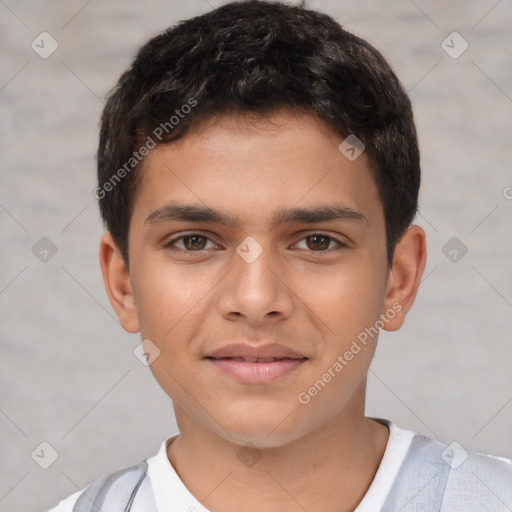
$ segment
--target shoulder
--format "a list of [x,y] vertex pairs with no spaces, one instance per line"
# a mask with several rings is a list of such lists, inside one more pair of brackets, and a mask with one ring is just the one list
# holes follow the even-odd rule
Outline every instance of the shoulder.
[[450,512],[462,510],[469,512],[487,510],[500,511],[512,508],[512,460],[505,458],[468,451],[456,442],[445,444],[422,435],[416,434],[413,438],[389,496],[387,504],[404,511],[417,511],[437,510],[443,512]]
[[122,510],[136,512],[140,509],[146,512],[158,512],[154,499],[151,484],[147,473],[148,463],[144,461],[136,465],[131,466],[104,476],[91,483],[88,487],[70,496],[48,512],[95,512],[100,509],[105,512],[113,510]]
[[472,452],[462,453],[460,466],[457,464],[451,467],[445,490],[442,511],[449,511],[466,507],[467,510],[477,510],[479,505],[480,510],[510,510],[512,506],[512,459]]

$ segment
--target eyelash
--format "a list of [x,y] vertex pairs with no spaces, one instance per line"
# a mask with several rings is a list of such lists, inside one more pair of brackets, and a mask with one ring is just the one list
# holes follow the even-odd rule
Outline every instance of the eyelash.
[[[186,238],[192,237],[196,236],[210,241],[214,243],[209,237],[200,233],[196,232],[188,232],[177,237],[166,243],[164,247],[172,250],[179,251],[192,254],[197,253],[201,253],[207,249],[201,249],[196,251],[172,247],[176,242],[181,241]],[[303,237],[299,242],[307,238],[315,236],[321,236],[327,238],[330,242],[333,241],[338,245],[338,247],[322,250],[305,249],[311,252],[320,253],[330,253],[335,250],[339,250],[348,247],[347,244],[332,236],[322,232],[313,232]]]

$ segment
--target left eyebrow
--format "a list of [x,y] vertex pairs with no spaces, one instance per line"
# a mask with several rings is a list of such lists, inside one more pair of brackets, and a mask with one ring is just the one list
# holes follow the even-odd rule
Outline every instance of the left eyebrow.
[[[345,221],[368,224],[368,218],[363,214],[353,209],[340,205],[328,205],[310,208],[281,208],[273,213],[269,222],[269,230],[280,224],[310,224],[326,222]],[[210,222],[231,227],[241,224],[238,218],[207,206],[177,203],[169,203],[151,213],[144,222],[150,224],[157,224],[175,221],[198,222]]]
[[308,208],[303,208],[281,209],[275,212],[272,217],[271,223],[271,227],[281,224],[310,224],[326,222],[343,221],[352,221],[352,222],[369,224],[365,215],[353,209],[343,206],[337,205]]

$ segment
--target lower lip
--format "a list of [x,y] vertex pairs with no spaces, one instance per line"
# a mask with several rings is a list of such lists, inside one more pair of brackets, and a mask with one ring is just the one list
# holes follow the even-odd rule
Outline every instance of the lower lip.
[[256,363],[231,360],[232,359],[209,359],[209,361],[222,371],[242,382],[248,384],[264,384],[273,382],[297,369],[302,364],[307,360],[304,359],[284,359],[277,361],[265,363],[264,362]]

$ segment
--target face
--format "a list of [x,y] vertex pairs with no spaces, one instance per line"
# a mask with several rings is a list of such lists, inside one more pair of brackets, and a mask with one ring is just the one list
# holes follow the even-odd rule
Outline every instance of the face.
[[178,143],[157,147],[147,156],[142,170],[143,179],[134,204],[129,234],[129,290],[134,302],[119,314],[123,326],[132,332],[140,331],[149,353],[156,356],[150,367],[159,384],[173,400],[178,423],[193,422],[230,441],[265,447],[284,445],[322,426],[364,410],[365,381],[377,340],[376,327],[394,329],[404,313],[390,289],[396,281],[387,270],[384,214],[365,153],[351,162],[338,148],[342,140],[312,116],[281,111],[263,120],[248,122],[247,117],[224,116],[195,130]]

